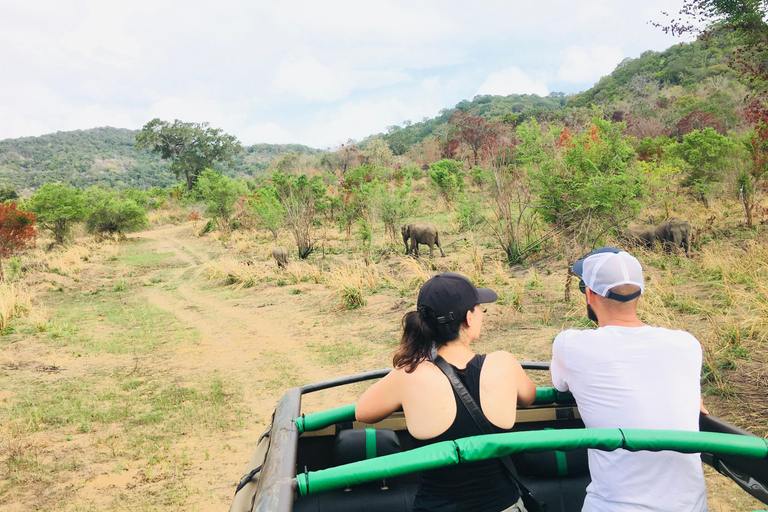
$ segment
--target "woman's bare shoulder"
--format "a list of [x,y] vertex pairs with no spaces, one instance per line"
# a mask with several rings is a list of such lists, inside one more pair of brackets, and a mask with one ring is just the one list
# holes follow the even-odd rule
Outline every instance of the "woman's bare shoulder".
[[507,366],[519,364],[516,358],[510,353],[506,351],[495,351],[497,352],[488,353],[486,356],[486,364],[490,363],[491,365]]

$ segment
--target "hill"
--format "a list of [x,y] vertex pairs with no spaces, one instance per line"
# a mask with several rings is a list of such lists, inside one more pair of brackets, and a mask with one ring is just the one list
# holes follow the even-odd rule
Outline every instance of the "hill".
[[[135,148],[135,136],[139,131],[108,127],[62,132],[35,137],[0,140],[0,184],[13,186],[20,194],[29,194],[47,182],[65,182],[83,189],[99,183],[119,188],[130,187],[146,189],[154,186],[165,187],[175,185],[178,181],[169,169],[169,164],[148,150]],[[277,145],[257,144],[246,148],[236,159],[232,169],[218,169],[231,176],[251,176],[263,173],[275,157],[287,152],[308,153],[312,154],[321,152],[298,144]]]
[[377,134],[387,142],[395,155],[405,154],[414,145],[431,138],[444,136],[449,130],[448,121],[455,110],[465,112],[475,109],[478,115],[514,126],[532,116],[540,121],[559,119],[567,121],[581,109],[597,106],[609,115],[617,110],[623,113],[631,113],[636,118],[658,118],[666,129],[695,110],[711,113],[728,129],[738,123],[734,111],[741,91],[736,84],[736,74],[727,66],[731,57],[729,46],[723,41],[712,40],[705,42],[697,41],[675,45],[661,52],[646,51],[639,58],[623,60],[610,75],[603,77],[590,90],[570,95],[554,91],[544,98],[536,95],[516,95],[503,96],[479,95],[470,100],[460,101],[453,109],[444,109],[437,117],[402,126],[389,126],[387,133]]

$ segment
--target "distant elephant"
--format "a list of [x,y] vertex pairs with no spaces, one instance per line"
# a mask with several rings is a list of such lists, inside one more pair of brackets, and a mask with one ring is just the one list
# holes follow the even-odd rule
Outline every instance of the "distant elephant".
[[628,228],[624,234],[624,239],[631,245],[640,245],[652,249],[658,240],[664,250],[671,251],[673,247],[676,248],[684,247],[687,256],[689,255],[691,226],[688,222],[678,218],[674,217],[666,220],[657,226],[637,226]]
[[[430,259],[433,255],[433,248],[435,244],[439,249],[442,257],[446,257],[439,240],[439,234],[436,226],[430,223],[413,223],[401,226],[401,231],[406,248],[406,254],[412,254],[417,257],[419,256],[418,244],[425,244],[429,246],[430,250]],[[408,242],[409,238],[411,241],[409,248]]]
[[690,223],[679,218],[673,217],[661,223],[656,229],[656,237],[661,243],[665,250],[676,250],[682,246],[685,250],[686,256],[689,256],[690,248],[690,243],[691,227]]
[[656,239],[656,228],[653,226],[635,226],[633,227],[629,227],[624,234],[624,238],[627,242],[629,244],[633,246],[644,246],[648,248],[652,248]]
[[275,259],[279,268],[285,268],[288,262],[288,257],[289,253],[287,248],[282,246],[277,246],[279,247],[275,247],[272,253],[273,258]]

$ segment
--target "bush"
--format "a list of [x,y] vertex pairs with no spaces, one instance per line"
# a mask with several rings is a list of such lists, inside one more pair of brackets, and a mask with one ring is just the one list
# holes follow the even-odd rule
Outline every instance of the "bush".
[[360,308],[365,306],[366,302],[363,296],[361,289],[353,286],[345,286],[341,291],[342,306],[346,309],[351,310]]
[[86,192],[87,201],[89,206],[86,222],[87,230],[93,234],[114,234],[121,235],[140,228],[147,224],[147,216],[145,210],[138,205],[134,200],[125,198],[115,191],[93,187]]
[[430,165],[429,175],[432,182],[447,201],[451,201],[457,197],[465,189],[464,174],[462,170],[463,163],[448,159],[443,159]]

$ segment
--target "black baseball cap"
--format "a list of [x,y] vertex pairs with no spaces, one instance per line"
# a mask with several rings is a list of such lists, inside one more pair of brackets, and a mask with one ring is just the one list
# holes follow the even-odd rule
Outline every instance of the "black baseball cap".
[[443,272],[432,277],[421,287],[417,301],[417,309],[423,312],[427,307],[435,316],[438,323],[447,323],[459,319],[463,321],[466,317],[466,313],[474,308],[477,304],[495,302],[498,298],[496,292],[487,288],[476,288],[467,277],[451,272]]

